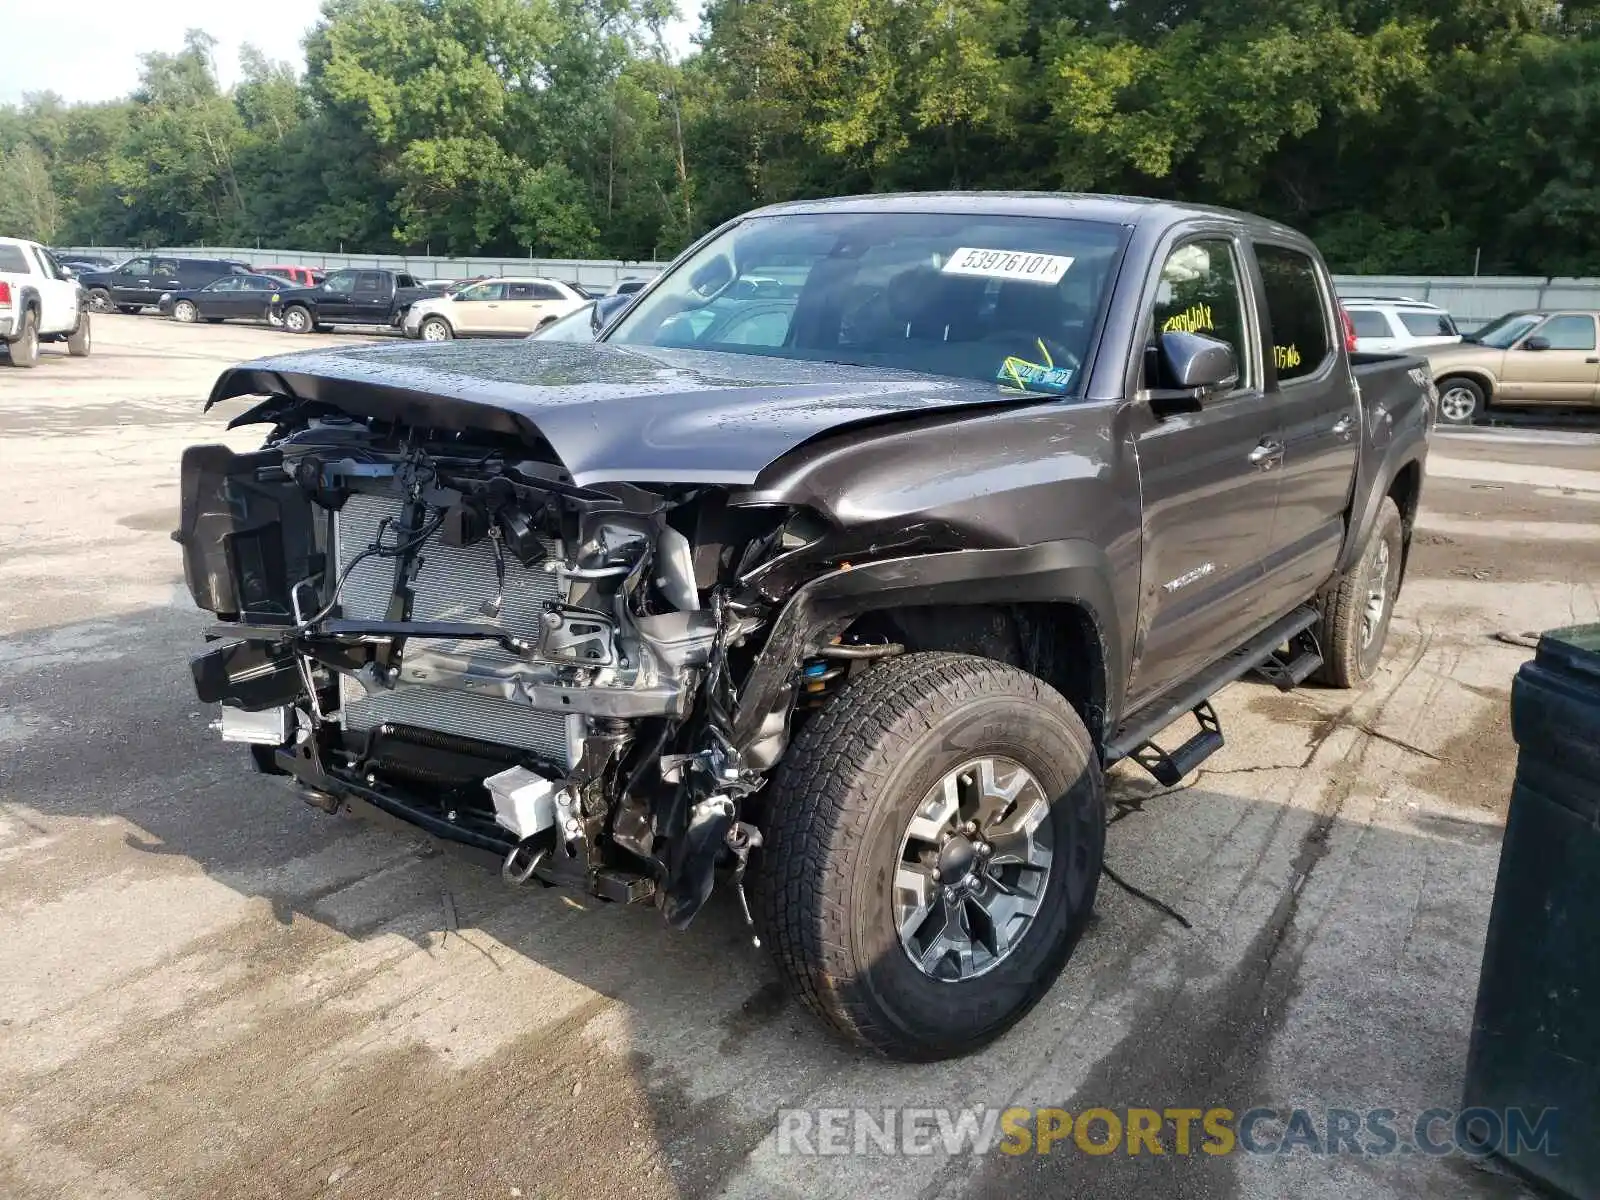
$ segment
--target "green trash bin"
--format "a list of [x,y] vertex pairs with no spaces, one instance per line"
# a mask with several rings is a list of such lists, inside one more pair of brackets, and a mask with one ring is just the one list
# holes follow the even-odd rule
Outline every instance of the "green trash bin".
[[[1511,697],[1512,726],[1519,753],[1494,894],[1473,1025],[1464,1092],[1464,1106],[1494,1111],[1501,1129],[1485,1116],[1486,1142],[1515,1169],[1570,1196],[1600,1197],[1600,624],[1545,632],[1534,657],[1517,673]],[[1515,1123],[1530,1131],[1545,1113],[1548,1139],[1510,1138]]]

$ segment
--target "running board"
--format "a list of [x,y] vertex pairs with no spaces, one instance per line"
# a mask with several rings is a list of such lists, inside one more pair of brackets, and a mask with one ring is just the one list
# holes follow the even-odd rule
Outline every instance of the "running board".
[[1277,651],[1253,669],[1256,674],[1282,691],[1289,691],[1300,685],[1323,665],[1324,660],[1314,631],[1307,628],[1290,641],[1287,653]]
[[[1159,753],[1159,764],[1184,768],[1184,775],[1223,744],[1220,727],[1206,702],[1220,689],[1273,658],[1284,644],[1300,645],[1300,636],[1316,624],[1321,616],[1316,608],[1308,604],[1291,612],[1227,656],[1208,666],[1182,691],[1159,700],[1131,715],[1106,744],[1101,759],[1107,766],[1148,746]],[[1202,730],[1171,755],[1161,751],[1149,740],[1188,711],[1194,711]],[[1209,728],[1200,710],[1203,705],[1214,725]],[[1306,671],[1307,676],[1320,664],[1320,660]],[[1293,658],[1298,670],[1299,658]]]
[[1153,741],[1145,741],[1131,752],[1130,757],[1147,770],[1162,786],[1173,787],[1225,744],[1219,720],[1209,701],[1204,701],[1191,710],[1201,729],[1173,751],[1169,753]]

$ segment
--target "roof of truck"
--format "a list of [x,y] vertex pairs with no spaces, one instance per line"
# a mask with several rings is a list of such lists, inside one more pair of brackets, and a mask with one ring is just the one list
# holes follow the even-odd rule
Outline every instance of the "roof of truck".
[[892,193],[796,201],[769,206],[747,215],[767,216],[787,213],[854,212],[904,213],[909,212],[958,213],[977,215],[1054,217],[1132,225],[1153,221],[1159,224],[1172,224],[1200,217],[1221,217],[1260,229],[1302,238],[1300,232],[1264,217],[1232,209],[1153,198],[1081,193],[1012,191],[954,191],[950,192]]

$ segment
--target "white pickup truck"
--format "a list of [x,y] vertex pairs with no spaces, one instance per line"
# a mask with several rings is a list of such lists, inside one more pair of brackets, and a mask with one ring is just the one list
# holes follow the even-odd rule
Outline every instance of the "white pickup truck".
[[8,347],[11,365],[18,367],[36,366],[41,341],[66,341],[70,356],[88,356],[91,348],[90,315],[78,283],[43,246],[29,240],[0,237],[0,341]]

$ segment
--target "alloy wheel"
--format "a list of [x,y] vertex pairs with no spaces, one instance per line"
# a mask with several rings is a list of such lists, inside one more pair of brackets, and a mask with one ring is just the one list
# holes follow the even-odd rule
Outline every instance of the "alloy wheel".
[[1053,855],[1050,799],[1030,771],[1011,759],[997,756],[971,760],[946,773],[924,796],[902,839],[894,886],[894,918],[903,950],[920,972],[936,980],[955,982],[982,975],[1002,962],[1020,943],[1039,912],[1049,877]]
[[1368,598],[1363,615],[1361,635],[1363,649],[1369,648],[1382,626],[1390,600],[1390,579],[1392,558],[1388,541],[1379,541],[1368,579]]
[[1457,423],[1465,422],[1471,418],[1477,405],[1477,398],[1473,392],[1461,386],[1455,386],[1446,389],[1440,396],[1439,405],[1440,413],[1446,420]]

